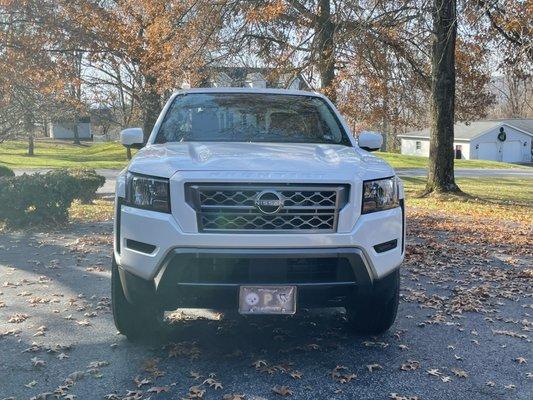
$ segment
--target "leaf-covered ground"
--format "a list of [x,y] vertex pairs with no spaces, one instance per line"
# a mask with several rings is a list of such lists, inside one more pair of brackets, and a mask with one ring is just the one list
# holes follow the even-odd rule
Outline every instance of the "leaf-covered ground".
[[[94,216],[81,207],[73,210],[74,223],[67,228],[52,232],[3,232],[0,236],[0,398],[29,399],[233,399],[442,399],[529,399],[533,390],[533,353],[531,341],[533,263],[532,224],[526,218],[496,219],[482,215],[463,213],[458,217],[446,210],[410,206],[407,255],[402,271],[402,296],[397,322],[387,334],[377,337],[355,336],[348,330],[341,310],[322,310],[305,313],[292,318],[241,318],[235,314],[225,315],[212,311],[172,313],[169,317],[167,337],[148,343],[132,344],[115,332],[109,307],[111,232],[107,204],[98,202]],[[83,222],[88,217],[105,222]]]

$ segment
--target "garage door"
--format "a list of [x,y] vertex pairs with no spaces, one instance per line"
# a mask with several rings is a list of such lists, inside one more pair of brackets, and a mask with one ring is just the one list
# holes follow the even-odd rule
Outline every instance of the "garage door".
[[521,145],[519,141],[510,141],[508,142],[504,142],[503,147],[503,156],[502,158],[504,162],[518,162],[522,160],[521,151]]
[[492,142],[490,143],[481,143],[479,144],[478,153],[478,159],[487,160],[498,160],[497,153],[497,148],[496,143]]

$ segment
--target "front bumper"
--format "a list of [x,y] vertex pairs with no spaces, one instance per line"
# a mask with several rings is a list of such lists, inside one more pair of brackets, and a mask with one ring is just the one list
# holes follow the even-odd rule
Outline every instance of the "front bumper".
[[239,286],[244,285],[293,285],[298,287],[298,307],[344,306],[356,296],[367,293],[373,286],[370,268],[362,251],[355,248],[307,249],[234,249],[176,248],[167,254],[156,276],[150,280],[145,280],[136,276],[119,266],[119,272],[126,297],[131,303],[141,305],[149,303],[164,309],[187,308],[235,308],[238,304]]
[[[172,215],[128,207],[118,203],[116,223],[115,255],[126,296],[130,302],[140,304],[153,303],[165,309],[184,307],[212,308],[223,307],[235,308],[238,304],[238,293],[240,285],[293,285],[298,287],[298,307],[331,306],[342,306],[359,294],[369,292],[401,264],[404,254],[404,209],[402,200],[402,207],[360,216],[353,230],[348,233],[310,234],[223,234],[187,233],[182,231]],[[397,241],[396,247],[380,253],[376,251],[375,246],[388,241]]]

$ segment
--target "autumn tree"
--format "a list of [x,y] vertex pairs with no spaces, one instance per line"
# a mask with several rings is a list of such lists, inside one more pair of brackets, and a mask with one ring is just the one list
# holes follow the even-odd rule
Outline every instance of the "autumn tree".
[[497,44],[501,63],[508,65],[519,65],[531,67],[533,59],[533,29],[531,26],[531,15],[533,11],[533,6],[531,1],[514,0],[468,0],[466,8],[470,23],[480,33],[479,38],[488,46]]
[[337,2],[329,0],[274,0],[272,1],[252,1],[242,7],[248,26],[243,36],[257,52],[259,56],[276,66],[294,72],[307,71],[311,81],[317,80],[322,91],[335,101],[339,87],[338,72],[350,63],[355,51],[369,37],[379,36],[381,28],[398,26],[406,23],[420,14],[415,5],[378,1],[370,1],[363,4],[353,1]]
[[20,0],[18,1],[3,1],[0,10],[0,141],[19,134],[26,134],[28,138],[28,155],[34,155],[34,130],[37,123],[46,120],[66,97],[65,77],[61,72],[67,67],[60,56],[54,54],[54,44],[57,39],[56,32],[50,22],[54,20],[55,2],[43,0]]
[[531,1],[511,0],[471,0],[466,2],[465,17],[476,34],[476,38],[480,46],[492,53],[494,69],[494,86],[500,100],[496,113],[498,117],[524,117],[533,114],[531,75],[533,59],[533,29],[531,25],[531,15],[533,8]]
[[81,0],[74,2],[63,0],[63,11],[76,25],[72,30],[78,30],[80,39],[86,42],[86,67],[90,72],[86,80],[89,86],[107,87],[114,90],[121,105],[124,109],[135,104],[139,106],[146,140],[162,108],[162,97],[171,91],[181,87],[184,82],[195,83],[199,78],[198,73],[211,59],[211,53],[217,51],[217,38],[223,22],[226,2],[214,2],[191,0],[126,0],[118,2],[103,2],[96,0]]
[[502,75],[495,77],[493,84],[498,94],[499,101],[494,108],[493,112],[497,118],[525,118],[533,116],[533,85],[531,72],[524,70],[519,67],[511,66],[502,70]]
[[[388,148],[393,148],[395,135],[405,129],[425,126],[429,120],[428,106],[431,86],[431,25],[427,23],[431,18],[432,5],[427,0],[396,2],[391,2],[380,0],[335,2],[330,0],[273,0],[248,2],[244,8],[245,19],[247,26],[242,37],[249,42],[250,49],[268,64],[290,73],[303,72],[310,82],[317,84],[338,106],[353,126],[367,126],[382,131],[385,137],[390,139]],[[492,100],[489,90],[490,75],[487,50],[475,48],[476,40],[466,37],[456,45],[460,55],[457,62],[458,119],[469,120],[484,116]]]
[[[460,192],[454,178],[453,131],[456,114],[456,48],[458,19],[457,14],[457,5],[455,0],[433,0],[432,74],[430,111],[431,115],[430,134],[430,157],[426,193],[437,192]],[[499,55],[500,66],[530,66],[533,59],[533,47],[531,43],[532,30],[530,26],[530,5],[526,2],[511,0],[499,0],[491,1],[477,0],[464,6],[464,19],[480,44],[472,48],[479,54],[495,42],[504,43],[503,50]],[[475,82],[482,87],[484,82]],[[459,57],[465,55],[458,52]],[[482,17],[487,18],[484,23]]]

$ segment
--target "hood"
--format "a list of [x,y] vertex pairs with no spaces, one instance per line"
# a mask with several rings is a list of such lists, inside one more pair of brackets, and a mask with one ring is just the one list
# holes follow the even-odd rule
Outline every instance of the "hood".
[[133,172],[168,178],[178,171],[252,171],[317,173],[334,176],[359,175],[361,179],[372,179],[394,175],[392,168],[384,161],[358,148],[340,145],[318,144],[272,143],[215,142],[184,142],[152,145],[147,146],[137,153],[133,159],[128,169]]

